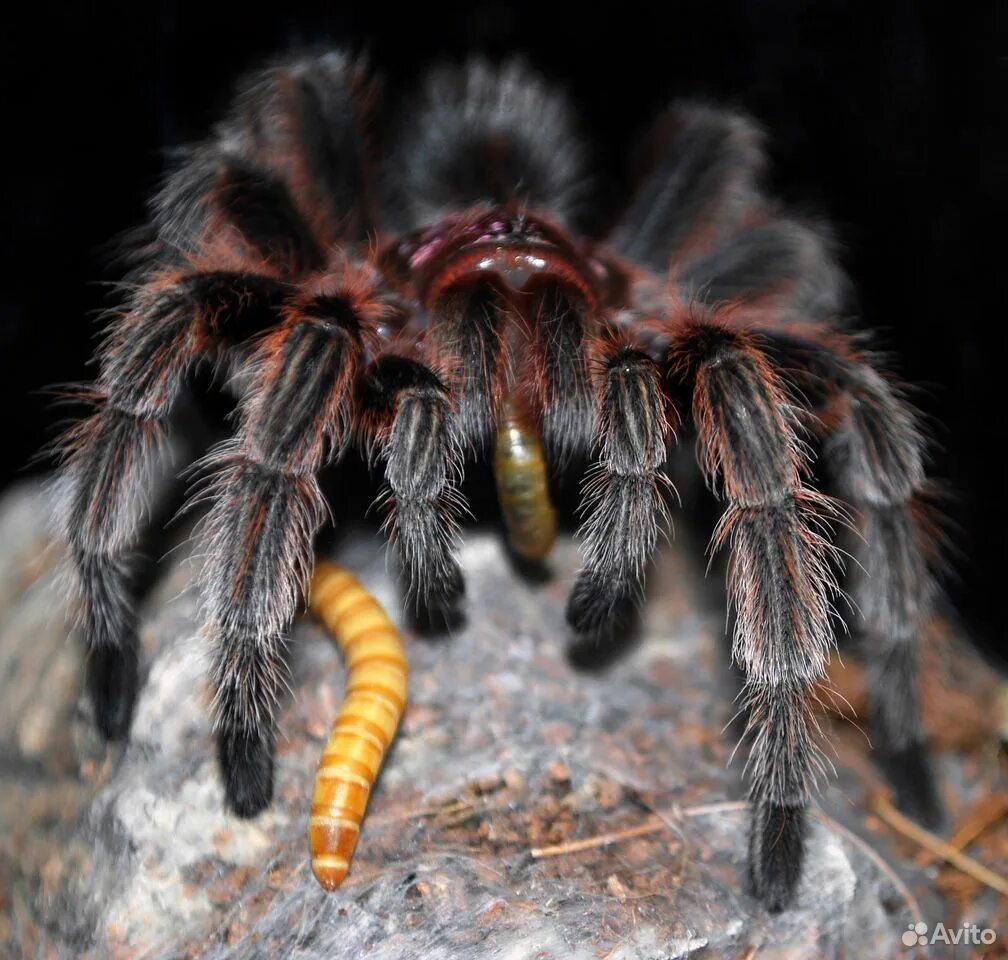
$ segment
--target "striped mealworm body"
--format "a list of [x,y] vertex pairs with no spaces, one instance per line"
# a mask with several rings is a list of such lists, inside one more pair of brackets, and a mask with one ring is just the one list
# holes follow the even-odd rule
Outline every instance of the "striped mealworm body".
[[313,874],[324,889],[331,891],[339,887],[347,873],[357,841],[372,787],[405,709],[408,679],[408,667],[398,630],[375,599],[350,572],[325,561],[317,561],[308,605],[340,645],[346,664],[347,672],[345,698],[318,766],[308,829]]
[[556,539],[557,521],[550,497],[545,458],[539,432],[527,404],[519,394],[513,392],[504,400],[498,424],[494,465],[498,497],[510,544],[515,553],[528,560],[541,561],[548,555]]

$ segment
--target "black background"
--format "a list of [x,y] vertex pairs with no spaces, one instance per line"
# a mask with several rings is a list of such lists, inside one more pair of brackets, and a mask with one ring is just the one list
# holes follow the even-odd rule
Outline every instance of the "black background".
[[393,102],[427,64],[477,50],[496,56],[518,51],[571,92],[597,145],[597,166],[616,176],[624,171],[629,141],[671,95],[698,95],[744,106],[773,134],[774,185],[786,199],[832,219],[844,244],[844,262],[858,284],[864,323],[879,329],[901,375],[922,387],[915,400],[935,424],[934,472],[953,491],[949,509],[958,554],[949,592],[977,636],[990,648],[1002,649],[1006,518],[1005,424],[1002,368],[1006,361],[1004,274],[1006,172],[1004,111],[1008,46],[993,4],[789,2],[665,3],[635,10],[627,4],[563,6],[475,2],[452,7],[420,3],[406,10],[367,0],[313,7],[291,0],[273,5],[152,2],[91,8],[83,4],[20,6],[27,22],[8,21],[2,67],[7,199],[3,207],[3,282],[0,288],[3,424],[0,482],[10,483],[46,438],[53,416],[40,389],[47,383],[86,378],[95,310],[103,303],[102,279],[112,279],[101,248],[106,241],[143,218],[145,200],[162,170],[161,148],[201,136],[220,111],[236,75],[291,44],[345,43],[367,52],[390,81],[386,95]]

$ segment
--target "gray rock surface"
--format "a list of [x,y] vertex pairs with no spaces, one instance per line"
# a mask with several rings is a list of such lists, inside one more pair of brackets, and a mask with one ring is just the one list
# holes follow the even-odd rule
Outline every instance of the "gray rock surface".
[[[335,645],[308,619],[299,624],[292,643],[293,694],[283,712],[274,807],[251,823],[225,813],[210,729],[203,657],[184,550],[165,563],[143,613],[145,682],[128,746],[108,748],[95,737],[79,692],[82,656],[65,623],[69,594],[57,577],[59,550],[45,538],[45,494],[30,486],[9,493],[0,506],[0,819],[1,943],[21,957],[207,958],[533,958],[653,960],[677,957],[870,958],[906,955],[899,938],[914,915],[878,862],[836,824],[817,818],[811,830],[806,874],[796,909],[771,918],[744,891],[747,816],[726,726],[732,714],[730,681],[723,660],[724,601],[704,588],[702,550],[667,550],[654,571],[640,641],[603,670],[573,667],[562,607],[578,561],[574,544],[562,540],[551,562],[552,578],[535,584],[515,574],[494,532],[470,532],[461,558],[468,577],[468,622],[446,639],[425,639],[404,631],[412,673],[409,710],[371,802],[352,870],[343,888],[330,896],[317,887],[309,870],[305,831],[314,770],[341,695],[343,671]],[[375,533],[362,529],[333,558],[354,570],[391,612],[401,605]],[[862,788],[841,764],[840,779],[823,794],[823,813],[857,827]],[[585,850],[535,857],[531,850],[638,827],[658,810],[667,822],[660,829]]]

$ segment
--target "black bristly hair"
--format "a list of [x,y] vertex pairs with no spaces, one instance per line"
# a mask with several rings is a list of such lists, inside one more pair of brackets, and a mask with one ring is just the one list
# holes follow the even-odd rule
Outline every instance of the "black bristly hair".
[[666,510],[662,492],[669,430],[659,368],[646,354],[618,342],[600,349],[598,463],[586,482],[581,532],[585,563],[571,592],[566,619],[579,634],[606,631],[624,621],[629,610],[642,601],[645,569],[659,537]]
[[562,223],[575,220],[583,211],[588,185],[584,152],[568,102],[519,61],[497,68],[477,59],[463,68],[442,68],[431,72],[418,98],[405,109],[399,148],[393,153],[387,183],[390,200],[390,216],[398,222],[398,209],[405,209],[404,229],[414,229],[480,205],[503,206],[515,202],[531,209],[547,210]]
[[613,240],[618,252],[661,273],[698,250],[717,248],[720,242],[732,236],[759,202],[758,182],[765,166],[762,132],[748,117],[713,107],[692,103],[676,105],[657,121],[646,148],[651,160],[614,233]]
[[855,337],[839,332],[825,338],[806,327],[792,327],[786,331],[765,333],[768,349],[774,351],[809,393],[819,390],[825,415],[817,424],[824,435],[823,458],[843,498],[856,509],[857,533],[854,548],[853,600],[860,614],[859,627],[866,662],[876,750],[894,785],[900,806],[925,825],[938,827],[945,817],[924,742],[918,691],[918,669],[923,627],[938,594],[938,523],[934,507],[934,492],[925,475],[925,442],[920,420],[905,398],[905,391],[894,379],[878,371],[878,359],[859,346]]
[[592,320],[584,305],[556,285],[550,285],[542,293],[537,312],[532,345],[531,391],[538,394],[538,401],[543,413],[543,429],[547,452],[551,460],[563,468],[576,456],[589,453],[597,429],[598,409],[589,362],[590,349],[588,343]]
[[465,587],[455,555],[460,537],[458,516],[467,509],[456,484],[461,474],[458,429],[448,390],[437,374],[416,360],[391,354],[378,357],[365,372],[365,406],[371,410],[367,434],[376,455],[384,464],[388,488],[384,496],[387,513],[385,528],[407,580],[407,591],[421,606],[450,616]]
[[[655,124],[642,176],[614,228],[604,239],[582,234],[591,180],[568,100],[519,62],[496,67],[482,61],[433,71],[380,144],[368,126],[377,88],[364,62],[336,51],[281,59],[243,81],[231,109],[206,140],[182,151],[152,204],[150,229],[99,348],[97,381],[80,392],[93,407],[62,439],[57,482],[60,522],[80,583],[89,690],[99,728],[109,739],[126,736],[139,681],[133,558],[177,397],[196,366],[231,371],[240,398],[235,436],[209,453],[194,502],[209,505],[198,531],[206,559],[199,579],[205,635],[212,651],[216,733],[227,803],[238,816],[255,816],[271,802],[278,707],[287,681],[284,646],[311,572],[314,537],[327,512],[316,474],[355,445],[384,475],[385,530],[418,606],[448,612],[458,609],[465,588],[458,558],[463,467],[492,447],[504,399],[521,398],[522,435],[556,473],[585,456],[593,460],[583,490],[581,539],[584,562],[568,601],[568,621],[583,640],[607,636],[639,601],[667,510],[664,467],[674,422],[692,421],[706,481],[728,502],[712,543],[729,551],[728,592],[734,615],[734,657],[746,673],[751,888],[770,911],[788,907],[801,887],[807,814],[820,764],[814,703],[833,641],[833,606],[838,590],[829,524],[845,511],[813,488],[807,433],[817,431],[826,464],[863,536],[853,588],[867,642],[874,725],[903,807],[928,824],[941,818],[941,803],[925,749],[915,685],[920,637],[938,592],[936,542],[924,469],[925,431],[898,386],[836,321],[850,295],[827,230],[787,212],[763,191],[763,133],[751,119],[713,106],[676,102]],[[540,515],[552,517],[543,470],[533,489]]]
[[806,484],[802,448],[792,404],[777,374],[749,336],[712,320],[700,319],[687,325],[671,344],[669,360],[674,373],[692,386],[699,459],[707,478],[729,500],[713,543],[730,546],[729,593],[735,615],[733,656],[746,674],[742,700],[748,711],[747,726],[752,742],[748,766],[753,812],[749,869],[754,890],[772,909],[781,909],[791,900],[800,872],[804,818],[819,761],[812,707],[815,685],[823,680],[832,640],[832,602],[838,591],[830,564],[831,548],[821,531],[829,512],[827,503]]

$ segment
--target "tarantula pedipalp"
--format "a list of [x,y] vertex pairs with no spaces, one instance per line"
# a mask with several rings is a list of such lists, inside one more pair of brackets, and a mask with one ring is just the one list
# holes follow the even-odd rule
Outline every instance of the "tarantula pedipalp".
[[587,452],[596,460],[584,493],[583,566],[569,599],[568,620],[578,633],[602,634],[639,595],[666,508],[662,489],[673,409],[696,424],[701,469],[729,501],[714,540],[730,548],[729,591],[735,615],[734,655],[743,668],[750,734],[751,878],[755,893],[773,910],[789,903],[801,872],[804,818],[818,761],[810,706],[832,642],[833,574],[826,499],[810,487],[802,422],[808,417],[822,436],[822,455],[864,533],[856,595],[869,644],[876,730],[904,805],[926,821],[940,812],[922,740],[914,682],[919,632],[934,591],[920,506],[925,489],[921,432],[900,393],[833,319],[842,303],[843,278],[817,231],[783,213],[761,190],[762,140],[753,124],[734,113],[692,104],[674,104],[656,126],[648,169],[611,234],[597,244],[574,229],[588,190],[581,150],[565,102],[519,65],[435,71],[402,127],[375,151],[363,128],[373,92],[362,66],[341,53],[282,61],[252,78],[212,137],[190,150],[154,201],[152,242],[144,249],[132,291],[101,345],[93,411],[65,438],[61,479],[63,518],[83,590],[89,688],[99,726],[110,738],[126,735],[137,685],[137,654],[127,570],[143,512],[137,507],[175,398],[189,371],[202,360],[232,368],[243,389],[236,436],[209,455],[202,592],[206,632],[213,646],[216,729],[228,805],[242,817],[258,814],[271,800],[276,703],[283,680],[282,646],[309,579],[313,538],[325,511],[315,474],[353,442],[385,465],[390,538],[412,590],[428,605],[455,604],[464,582],[454,555],[462,462],[488,450],[506,398],[517,397],[541,426],[552,470]]

